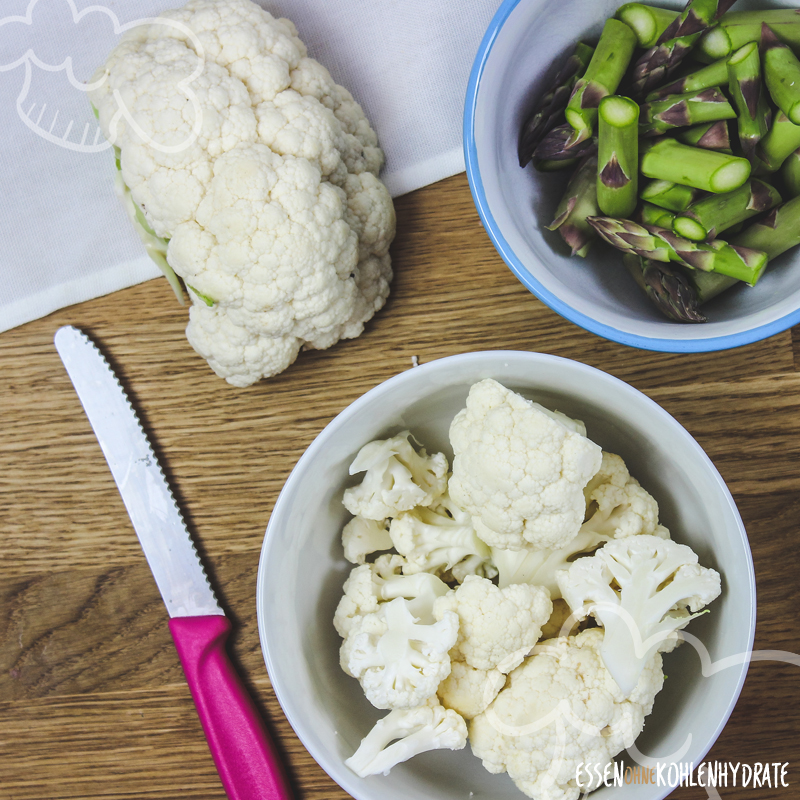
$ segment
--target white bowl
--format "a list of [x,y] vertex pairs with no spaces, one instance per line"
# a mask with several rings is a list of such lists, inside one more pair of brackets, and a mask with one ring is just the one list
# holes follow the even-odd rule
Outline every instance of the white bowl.
[[[750,651],[755,627],[755,590],[752,558],[739,513],[721,477],[700,446],[678,422],[653,401],[620,380],[578,362],[531,352],[495,351],[449,357],[407,370],[373,389],[344,410],[320,434],[297,463],[275,505],[264,540],[257,580],[257,604],[259,631],[267,669],[280,704],[297,735],[322,768],[357,800],[481,800],[519,800],[524,797],[506,775],[490,775],[469,749],[426,753],[394,768],[388,776],[358,777],[343,764],[381,715],[366,700],[357,681],[343,673],[337,660],[340,641],[331,621],[351,565],[344,560],[340,532],[349,516],[341,504],[343,488],[358,481],[348,476],[348,468],[358,450],[368,442],[409,428],[431,452],[440,450],[452,457],[447,435],[452,418],[464,405],[470,385],[487,377],[585,422],[591,439],[625,459],[632,473],[659,501],[662,522],[670,528],[675,539],[693,547],[703,564],[718,569],[723,577],[723,594],[711,605],[711,612],[693,621],[688,629],[708,647],[712,661]],[[699,658],[691,645],[686,644],[664,657],[668,679],[636,745],[646,756],[664,756],[680,751],[689,736],[688,747],[676,761],[698,763],[719,734],[736,703],[746,672],[746,664],[738,664],[702,678]],[[619,789],[600,789],[592,797],[626,800],[655,800],[669,794],[670,788],[631,784]]]
[[[702,308],[710,320],[704,324],[672,323],[658,312],[627,273],[620,254],[599,241],[586,259],[570,258],[558,232],[547,231],[566,184],[567,173],[540,174],[530,165],[521,170],[517,160],[517,134],[533,103],[548,86],[548,81],[579,39],[597,41],[604,22],[625,0],[504,0],[488,28],[475,59],[467,91],[464,118],[464,149],[467,173],[475,204],[488,234],[510,269],[531,292],[561,315],[588,330],[613,341],[645,349],[674,352],[704,352],[740,346],[769,337],[800,322],[800,256],[793,250],[772,262],[755,288],[743,286],[731,289]],[[734,9],[794,7],[794,0],[772,0],[757,3],[741,0]],[[660,0],[655,4],[680,9],[686,4],[681,0]]]

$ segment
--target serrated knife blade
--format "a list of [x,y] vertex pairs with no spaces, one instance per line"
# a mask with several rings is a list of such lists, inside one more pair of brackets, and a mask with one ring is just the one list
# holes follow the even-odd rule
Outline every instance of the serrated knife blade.
[[133,407],[114,373],[94,343],[78,329],[67,325],[56,332],[54,342],[107,461],[170,616],[169,626],[215,763],[227,795],[232,800],[291,800],[292,795],[267,728],[224,649],[232,626],[218,604],[175,499]]
[[63,327],[55,335],[55,345],[69,375],[107,461],[170,617],[213,615],[223,614],[208,580],[178,506],[136,413],[113,371],[92,341],[75,327]]

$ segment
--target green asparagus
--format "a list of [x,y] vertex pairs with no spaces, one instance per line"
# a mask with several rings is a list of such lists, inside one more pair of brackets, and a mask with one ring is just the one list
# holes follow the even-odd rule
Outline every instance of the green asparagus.
[[750,176],[751,164],[747,159],[711,150],[685,145],[672,139],[663,138],[640,148],[640,170],[647,177],[665,180],[711,192],[719,193],[731,191],[744,184]]
[[552,162],[580,158],[596,147],[595,142],[591,139],[578,140],[574,136],[574,131],[569,124],[565,123],[555,127],[546,134],[533,152],[533,162]]
[[728,123],[725,119],[716,122],[695,126],[676,132],[676,139],[684,144],[722,152],[732,154]]
[[642,108],[642,118],[641,133],[646,136],[656,136],[676,128],[721,120],[734,119],[737,115],[723,94],[717,87],[679,95],[673,95],[645,104]]
[[662,33],[655,46],[646,51],[635,64],[633,72],[633,91],[638,96],[644,95],[670,76],[691,50],[703,32],[728,10],[735,0],[689,0],[684,10]]
[[678,268],[673,268],[663,263],[650,260],[628,252],[623,257],[623,262],[636,282],[662,314],[673,321],[689,323],[702,323],[708,320],[699,310],[699,300],[697,293],[684,272]]
[[626,217],[633,213],[637,204],[638,182],[638,129],[639,107],[632,99],[611,94],[600,102],[598,113],[598,154],[597,197],[599,209],[606,215]]
[[579,42],[574,51],[563,65],[553,81],[551,89],[541,98],[527,118],[521,129],[518,144],[518,155],[520,166],[524,168],[531,159],[534,151],[542,139],[557,123],[566,106],[576,81],[583,75],[594,51],[589,45]]
[[632,252],[655,261],[674,262],[699,270],[727,275],[752,285],[756,283],[767,263],[767,255],[763,252],[739,246],[734,247],[719,239],[708,242],[694,242],[679,236],[670,230],[653,226],[644,226],[627,219],[589,216],[586,220],[604,240],[624,252]]
[[639,212],[639,222],[644,225],[653,225],[664,228],[672,228],[676,213],[647,202],[643,202],[640,207]]
[[775,207],[766,217],[754,223],[731,239],[731,245],[758,250],[765,252],[769,259],[774,259],[786,251],[800,244],[800,197],[796,197],[779,206]]
[[789,47],[780,42],[768,29],[762,34],[761,43],[763,54],[763,65],[765,82],[774,103],[794,124],[800,125],[800,62]]
[[636,35],[639,46],[645,48],[654,46],[665,29],[676,19],[679,13],[671,10],[655,7],[635,2],[631,2],[622,6],[617,10],[616,17],[630,26]]
[[752,179],[741,187],[729,193],[709,195],[697,201],[676,216],[672,227],[677,234],[694,241],[704,241],[713,239],[730,228],[778,205],[782,198],[776,189],[760,180]]
[[756,148],[761,139],[766,135],[771,114],[765,93],[762,89],[761,66],[758,44],[751,42],[736,51],[728,61],[729,83],[728,89],[738,113],[737,118],[739,139],[743,154],[755,166],[759,166],[755,155]]
[[532,159],[532,163],[535,169],[540,172],[549,172],[562,171],[574,167],[578,161],[577,157],[573,158],[558,160],[543,160],[535,158]]
[[655,90],[646,96],[647,102],[678,94],[682,94],[727,85],[728,81],[727,59],[721,59],[695,72],[689,74]]
[[800,147],[800,125],[794,125],[783,112],[778,111],[768,133],[761,140],[756,151],[756,155],[760,162],[760,166],[764,171],[773,172],[777,171],[791,154]]
[[781,177],[788,194],[793,197],[800,196],[800,148],[788,156],[781,169]]
[[730,276],[696,270],[686,269],[684,274],[693,289],[698,301],[699,305],[703,305],[729,288],[742,282]]
[[597,168],[598,160],[596,154],[585,157],[571,178],[556,212],[556,216],[551,225],[547,226],[549,230],[558,230],[562,238],[571,249],[571,255],[585,257],[595,236],[594,228],[587,222],[587,218],[599,213],[597,202]]
[[715,27],[708,31],[697,44],[697,52],[712,60],[723,59],[749,42],[761,43],[762,25],[767,25],[776,37],[784,43],[795,46],[800,45],[800,9],[775,9],[771,10],[731,12],[724,15]]
[[604,97],[615,93],[630,63],[637,41],[636,36],[631,28],[623,22],[613,18],[606,21],[597,46],[584,75],[577,82],[566,108],[565,114],[567,121],[574,130],[574,141],[579,142],[588,138],[593,134],[599,103]]
[[680,212],[689,207],[701,194],[700,190],[665,180],[652,180],[645,184],[640,194],[641,199],[671,211]]

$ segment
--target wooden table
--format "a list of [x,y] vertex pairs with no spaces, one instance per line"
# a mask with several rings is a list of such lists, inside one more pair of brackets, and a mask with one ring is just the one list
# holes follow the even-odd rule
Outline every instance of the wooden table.
[[[234,389],[213,374],[183,338],[186,315],[162,279],[71,307],[0,336],[0,799],[51,800],[58,798],[224,798],[166,624],[166,613],[107,466],[51,342],[56,328],[67,323],[81,327],[102,345],[139,409],[193,531],[223,606],[237,626],[232,651],[278,740],[300,800],[339,800],[347,797],[310,758],[283,717],[264,667],[256,628],[255,583],[260,548],[272,506],[294,463],[325,425],[363,392],[412,365],[457,353],[497,348],[533,350],[576,359],[626,380],[661,404],[698,439],[729,484],[751,538],[759,594],[756,648],[800,652],[800,463],[800,329],[729,352],[695,355],[658,354],[628,348],[591,335],[558,316],[524,289],[500,260],[479,222],[463,174],[398,199],[398,233],[393,251],[396,275],[390,300],[360,338],[321,352],[304,353],[284,374],[245,390]],[[789,762],[790,789],[722,789],[721,797],[766,800],[800,796],[800,669],[780,662],[752,665],[741,699],[708,759],[735,762]],[[676,789],[681,800],[707,797],[704,789]]]

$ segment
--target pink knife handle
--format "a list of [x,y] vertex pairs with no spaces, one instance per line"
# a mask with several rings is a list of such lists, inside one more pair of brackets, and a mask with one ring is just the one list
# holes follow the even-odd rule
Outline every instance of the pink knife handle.
[[169,625],[211,752],[229,800],[291,800],[291,792],[268,732],[256,708],[229,659],[225,646],[232,625],[224,615],[170,618]]

